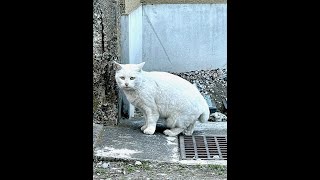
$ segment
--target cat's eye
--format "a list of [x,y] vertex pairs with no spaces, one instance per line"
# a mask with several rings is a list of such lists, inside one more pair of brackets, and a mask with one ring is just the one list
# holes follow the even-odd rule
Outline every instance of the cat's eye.
[[130,77],[130,80],[134,80],[136,78],[134,77]]
[[126,78],[122,76],[119,78],[123,80]]

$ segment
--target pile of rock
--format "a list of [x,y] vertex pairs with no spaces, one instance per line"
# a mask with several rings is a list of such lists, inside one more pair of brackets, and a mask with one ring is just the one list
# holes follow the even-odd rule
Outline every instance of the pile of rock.
[[[194,71],[177,73],[175,72],[169,72],[176,75],[182,78],[187,80],[193,84],[196,84],[200,92],[203,96],[208,95],[209,95],[212,101],[216,104],[217,108],[217,112],[219,112],[225,115],[227,115],[227,113],[223,104],[223,99],[227,99],[227,69],[213,69],[209,70],[198,70]],[[220,121],[220,118],[219,120],[215,118],[215,116],[211,114],[209,121]],[[224,118],[221,120],[226,121],[227,118]]]

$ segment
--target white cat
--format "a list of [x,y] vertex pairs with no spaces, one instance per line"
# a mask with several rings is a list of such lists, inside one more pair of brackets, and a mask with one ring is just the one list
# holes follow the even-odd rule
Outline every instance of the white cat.
[[148,72],[141,70],[145,63],[145,62],[138,64],[120,64],[115,62],[116,72],[115,77],[117,84],[123,91],[130,103],[136,107],[143,113],[145,120],[145,124],[140,129],[146,134],[154,134],[156,128],[156,124],[159,118],[165,118],[166,126],[171,129],[166,129],[163,133],[169,136],[175,136],[181,133],[181,132],[186,135],[192,135],[196,120],[198,120],[203,123],[209,119],[209,108],[207,103],[196,87],[186,80],[172,74],[164,72]]

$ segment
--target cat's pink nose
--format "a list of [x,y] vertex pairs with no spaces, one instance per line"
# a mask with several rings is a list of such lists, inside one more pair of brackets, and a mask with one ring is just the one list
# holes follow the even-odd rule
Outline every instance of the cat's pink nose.
[[128,83],[125,83],[126,86],[128,86]]

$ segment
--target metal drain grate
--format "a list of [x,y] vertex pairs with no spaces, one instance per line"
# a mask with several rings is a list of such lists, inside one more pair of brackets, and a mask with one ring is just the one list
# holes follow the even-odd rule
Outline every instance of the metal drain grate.
[[184,136],[180,135],[179,138],[180,145],[181,159],[186,160],[202,159],[203,160],[227,160],[227,136]]

